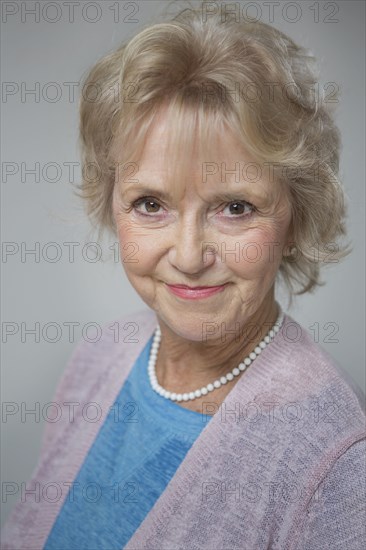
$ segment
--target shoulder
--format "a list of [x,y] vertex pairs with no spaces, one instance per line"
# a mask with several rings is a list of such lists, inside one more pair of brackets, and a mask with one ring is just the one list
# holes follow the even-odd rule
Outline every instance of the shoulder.
[[[256,367],[249,371],[244,383],[239,380],[235,396],[247,402],[246,395],[254,396],[256,405],[253,414],[253,429],[272,442],[272,449],[277,455],[278,460],[288,464],[288,470],[282,475],[291,482],[292,474],[306,486],[310,493],[347,448],[366,437],[365,397],[363,393],[330,355],[312,339],[311,334],[291,317],[286,315],[281,329],[274,340],[258,357]],[[256,411],[263,411],[258,416]]]
[[156,322],[156,315],[152,310],[146,309],[142,309],[111,320],[100,326],[96,323],[97,330],[95,337],[90,339],[84,338],[79,341],[76,346],[73,354],[79,357],[97,354],[98,356],[117,353],[123,347],[127,347],[128,344],[136,344],[146,337],[147,333]]
[[156,317],[154,311],[147,309],[142,309],[117,318],[113,319],[101,325],[96,324],[96,333],[94,338],[83,338],[78,341],[65,368],[60,384],[66,384],[69,380],[82,377],[88,372],[88,376],[92,376],[94,369],[99,375],[103,367],[108,368],[117,356],[122,358],[127,357],[140,349],[153,329]]
[[337,409],[342,406],[357,413],[362,418],[366,418],[365,394],[352,378],[345,368],[319,344],[315,342],[309,331],[289,315],[286,315],[282,329],[278,334],[279,341],[278,345],[284,358],[280,372],[281,383],[290,378],[292,382],[288,392],[294,400],[317,399],[334,403]]

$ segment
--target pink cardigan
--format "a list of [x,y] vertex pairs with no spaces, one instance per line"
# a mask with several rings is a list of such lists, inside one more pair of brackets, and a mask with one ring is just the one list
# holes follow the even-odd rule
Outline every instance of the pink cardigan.
[[[366,441],[364,396],[324,350],[312,340],[310,334],[286,314],[282,329],[239,380],[196,440],[165,490],[125,547],[129,550],[141,549],[160,550],[251,550],[360,549],[366,547],[364,497],[365,476],[364,459]],[[62,406],[62,417],[57,423],[46,423],[39,461],[27,485],[30,490],[38,486],[40,498],[30,495],[15,505],[3,529],[1,549],[6,550],[41,550],[66,497],[67,492],[135,361],[158,325],[155,311],[144,309],[118,319],[120,339],[110,327],[115,321],[104,326],[102,337],[97,343],[79,342],[68,363],[53,400]],[[98,403],[102,414],[99,421],[91,422],[82,414],[83,406],[91,402]],[[74,419],[70,422],[70,401],[74,403]]]

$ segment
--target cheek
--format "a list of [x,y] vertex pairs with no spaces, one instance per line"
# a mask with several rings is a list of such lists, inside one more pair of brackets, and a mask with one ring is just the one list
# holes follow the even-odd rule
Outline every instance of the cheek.
[[[222,261],[230,266],[231,270],[248,279],[253,278],[272,277],[277,271],[282,259],[283,249],[285,242],[285,236],[286,232],[281,224],[263,224],[262,226],[248,230],[243,237],[227,240],[222,245]],[[234,254],[229,252],[236,250]]]
[[121,261],[126,272],[132,275],[142,275],[149,272],[150,269],[153,269],[154,263],[154,259],[156,255],[156,247],[154,252],[154,240],[149,232],[141,228],[139,228],[126,221],[127,222],[119,222],[118,227],[118,231],[119,245]]

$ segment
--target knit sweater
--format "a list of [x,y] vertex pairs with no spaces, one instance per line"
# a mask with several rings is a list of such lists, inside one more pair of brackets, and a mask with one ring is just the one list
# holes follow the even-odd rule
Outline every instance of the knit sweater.
[[[364,496],[365,491],[364,460],[366,446],[365,411],[364,397],[348,376],[291,316],[286,315],[281,330],[238,380],[192,446],[164,491],[124,548],[128,550],[263,550],[362,549],[366,546]],[[38,487],[40,498],[20,498],[10,515],[2,533],[2,550],[41,550],[65,499],[67,492],[133,365],[157,326],[155,311],[145,309],[114,321],[104,326],[101,339],[94,343],[80,341],[72,354],[53,398],[63,409],[59,422],[46,423],[39,460],[27,485],[30,490]],[[92,402],[97,404],[101,415],[91,422],[85,412]]]

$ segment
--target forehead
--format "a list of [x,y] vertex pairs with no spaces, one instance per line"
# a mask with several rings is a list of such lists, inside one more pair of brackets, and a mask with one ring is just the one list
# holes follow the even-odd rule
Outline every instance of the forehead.
[[197,193],[204,197],[211,197],[213,193],[244,191],[250,195],[253,200],[263,200],[269,196],[279,195],[279,188],[271,174],[270,167],[255,161],[241,140],[235,134],[223,118],[206,116],[200,118],[193,110],[176,112],[163,107],[154,118],[145,136],[143,145],[133,160],[133,176],[123,181],[123,190],[127,191],[131,189],[148,191],[148,187],[167,193],[178,201],[186,194]]

